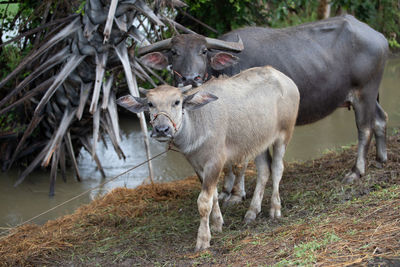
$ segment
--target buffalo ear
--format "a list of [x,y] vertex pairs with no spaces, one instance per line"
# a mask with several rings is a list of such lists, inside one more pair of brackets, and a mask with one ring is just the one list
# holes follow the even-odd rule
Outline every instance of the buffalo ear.
[[116,101],[118,105],[119,105],[134,113],[139,113],[144,111],[148,111],[148,107],[146,98],[144,98],[134,97],[130,95],[126,95],[126,96],[121,97]]
[[232,66],[238,63],[239,62],[239,58],[229,53],[223,52],[219,52],[213,56],[210,61],[211,67],[216,70],[221,70],[228,67]]
[[218,97],[210,93],[202,91],[200,91],[193,94],[184,97],[183,103],[183,107],[188,110],[194,110],[199,108],[205,105],[218,99]]
[[140,58],[140,61],[145,64],[145,65],[158,70],[162,70],[168,66],[168,59],[163,53],[159,52],[153,52],[145,55]]

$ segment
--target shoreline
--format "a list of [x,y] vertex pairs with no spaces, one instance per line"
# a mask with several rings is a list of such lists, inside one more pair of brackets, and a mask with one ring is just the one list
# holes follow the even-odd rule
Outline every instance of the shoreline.
[[270,265],[283,266],[297,264],[304,265],[315,264],[322,265],[365,264],[379,260],[395,260],[400,253],[400,140],[400,134],[395,130],[395,135],[388,137],[388,162],[382,170],[374,165],[375,150],[372,143],[368,159],[367,175],[352,185],[343,185],[340,180],[355,161],[355,146],[336,152],[331,152],[319,158],[303,162],[286,162],[281,188],[283,218],[279,221],[268,219],[269,201],[271,194],[271,181],[267,183],[261,214],[252,225],[244,225],[242,221],[254,189],[256,172],[253,163],[246,172],[246,190],[248,195],[245,203],[221,209],[225,222],[222,233],[214,235],[210,249],[197,253],[193,253],[198,224],[198,213],[196,203],[200,185],[196,176],[177,181],[153,185],[143,185],[133,189],[118,188],[86,205],[81,206],[75,213],[48,222],[43,225],[28,224],[17,228],[9,235],[0,241],[0,263],[7,265],[41,265],[60,266],[83,265],[94,266],[98,264],[115,266],[148,265],[247,265]]

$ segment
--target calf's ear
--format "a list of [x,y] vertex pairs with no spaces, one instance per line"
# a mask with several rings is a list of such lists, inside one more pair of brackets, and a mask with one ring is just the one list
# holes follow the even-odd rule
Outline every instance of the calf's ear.
[[140,58],[140,61],[146,65],[152,68],[159,70],[161,70],[167,67],[168,65],[168,59],[163,53],[159,52],[153,52],[145,55]]
[[193,94],[184,97],[183,103],[183,107],[188,110],[194,110],[199,108],[209,103],[218,99],[218,97],[210,93],[202,91],[200,91]]
[[134,113],[139,113],[144,111],[148,111],[148,107],[146,98],[144,98],[134,97],[130,95],[126,95],[126,96],[121,97],[116,101],[118,105],[119,105]]
[[239,58],[229,53],[224,52],[220,52],[211,57],[210,62],[211,67],[216,70],[221,70],[228,67],[232,66],[238,63],[239,62]]

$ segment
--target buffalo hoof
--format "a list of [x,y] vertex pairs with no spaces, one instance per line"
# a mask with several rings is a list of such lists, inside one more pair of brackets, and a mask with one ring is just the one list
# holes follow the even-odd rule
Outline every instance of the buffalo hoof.
[[214,218],[211,220],[210,227],[212,232],[216,232],[220,233],[222,232],[223,222],[223,218],[221,217],[216,217],[218,218]]
[[248,224],[252,223],[255,219],[257,214],[253,211],[252,210],[248,210],[245,215],[244,219],[244,223],[247,224]]
[[270,211],[270,215],[271,219],[277,219],[281,218],[281,210],[276,208],[271,208]]
[[382,164],[386,163],[388,159],[387,152],[386,150],[382,150],[378,149],[377,152],[376,161]]
[[355,172],[351,172],[347,174],[346,175],[342,181],[343,183],[350,184],[354,183],[354,182],[360,178],[360,175]]
[[219,200],[224,202],[224,203],[229,200],[229,199],[231,196],[231,194],[225,192],[221,192],[218,196],[218,198]]
[[374,167],[378,169],[383,169],[384,167],[384,162],[377,161],[374,163]]
[[211,224],[210,227],[212,232],[216,233],[220,233],[222,232],[222,228],[223,224],[222,223],[220,224]]
[[223,206],[225,207],[235,205],[243,202],[245,198],[244,196],[236,195],[231,195],[229,198],[223,201]]
[[195,252],[198,252],[206,249],[210,247],[210,241],[206,242],[200,242],[200,244],[198,240],[195,248]]

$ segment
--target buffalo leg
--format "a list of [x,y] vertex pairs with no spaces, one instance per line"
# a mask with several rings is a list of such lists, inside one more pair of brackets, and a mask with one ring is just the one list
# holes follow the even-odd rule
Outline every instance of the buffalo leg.
[[[211,237],[210,227],[209,223],[210,215],[213,211],[214,222],[214,227],[216,230],[220,230],[217,228],[222,228],[222,217],[220,214],[219,206],[213,206],[218,204],[216,191],[217,189],[218,178],[224,165],[221,161],[216,163],[208,163],[204,169],[200,178],[203,182],[201,191],[197,201],[198,209],[200,216],[200,226],[199,226],[196,244],[196,251],[198,251],[210,247],[210,243]],[[221,227],[215,225],[215,223],[218,223],[218,219],[221,224]],[[220,220],[217,217],[221,216]]]
[[247,168],[248,162],[247,160],[243,165],[241,170],[240,172],[236,177],[234,185],[232,191],[232,195],[230,200],[228,201],[231,203],[238,203],[245,199],[246,195],[245,188],[244,180],[245,176],[245,172]]
[[219,199],[225,202],[231,197],[232,190],[235,182],[236,177],[233,171],[233,167],[232,164],[229,164],[226,169],[225,174],[226,172],[224,179],[224,184],[221,192],[219,195]]
[[386,138],[387,113],[386,115],[386,113],[379,104],[377,101],[376,103],[375,119],[374,126],[374,134],[376,142],[376,160],[380,163],[385,163],[387,160]]
[[270,173],[270,169],[268,165],[267,154],[269,152],[264,152],[256,157],[255,161],[257,169],[257,181],[252,200],[249,208],[245,215],[244,219],[245,223],[249,223],[253,221],[261,210],[261,204],[263,196],[265,190],[265,186],[268,180]]
[[272,168],[271,174],[273,186],[273,189],[271,199],[270,218],[281,218],[281,202],[279,192],[279,186],[283,173],[284,168],[283,159],[286,149],[286,144],[279,140],[274,144],[272,163],[271,169]]
[[211,230],[215,232],[222,232],[223,219],[222,216],[219,205],[218,200],[218,191],[216,187],[214,192],[213,199],[213,205],[211,213]]
[[366,158],[374,129],[375,105],[376,100],[370,101],[370,98],[367,96],[363,97],[362,95],[353,98],[352,105],[355,112],[355,116],[358,133],[358,142],[357,157],[356,162],[351,171],[344,177],[344,182],[351,183],[358,179],[365,174],[366,166]]
[[246,168],[247,170],[248,161],[246,161],[243,165],[239,173],[236,173],[236,175],[234,175],[234,182],[233,187],[231,191],[231,193],[229,197],[224,199],[224,205],[231,205],[236,204],[241,202],[245,199],[246,195],[245,188],[244,179]]
[[[248,164],[248,161],[246,161],[243,166],[241,171],[240,174],[236,176],[235,182],[232,191],[230,199],[226,199],[225,204],[229,205],[234,204],[240,203],[241,202],[246,198],[245,183],[245,172],[247,168]],[[271,154],[269,149],[268,148],[266,153],[267,157],[267,162],[269,167],[269,171],[272,171],[270,170],[272,159]]]
[[227,168],[227,174],[224,179],[224,185],[221,193],[218,199],[223,200],[224,204],[230,204],[239,203],[244,200],[246,195],[244,183],[244,178],[245,172],[247,168],[248,162],[246,161],[243,165],[240,173],[234,172],[233,170],[234,166],[230,164]]

